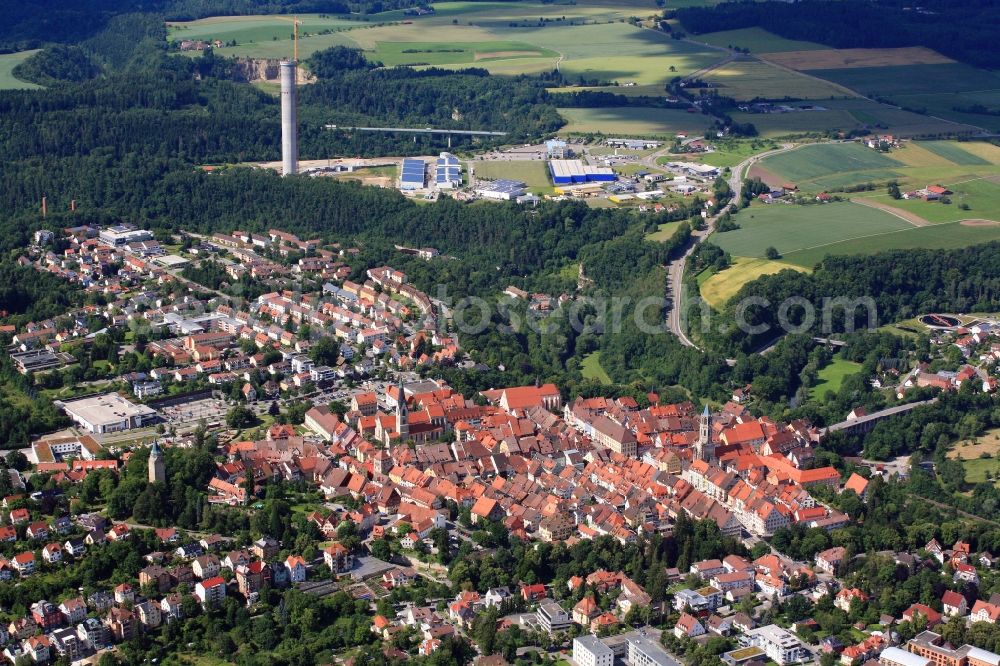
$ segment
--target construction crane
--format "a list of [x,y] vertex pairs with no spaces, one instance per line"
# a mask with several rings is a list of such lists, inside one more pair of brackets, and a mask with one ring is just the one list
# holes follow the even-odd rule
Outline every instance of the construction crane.
[[298,61],[298,27],[303,23],[296,17],[291,18],[282,16],[276,16],[279,20],[290,21],[293,25],[293,61],[297,63]]

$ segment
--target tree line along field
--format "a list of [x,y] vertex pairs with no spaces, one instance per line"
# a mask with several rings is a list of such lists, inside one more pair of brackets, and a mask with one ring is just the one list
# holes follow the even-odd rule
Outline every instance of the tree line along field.
[[19,89],[37,89],[41,87],[36,84],[20,80],[14,76],[13,69],[19,64],[38,51],[36,50],[30,50],[7,54],[0,54],[0,90]]
[[793,52],[812,50],[824,50],[829,47],[812,42],[787,39],[758,27],[747,28],[715,32],[694,36],[690,39],[721,48],[736,48],[748,50],[752,53],[770,53]]

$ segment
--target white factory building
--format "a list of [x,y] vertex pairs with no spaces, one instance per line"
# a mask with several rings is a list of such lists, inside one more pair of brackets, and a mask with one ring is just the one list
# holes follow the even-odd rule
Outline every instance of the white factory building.
[[76,423],[82,428],[94,434],[118,432],[147,426],[157,418],[157,412],[148,406],[133,403],[116,393],[107,393],[76,400],[54,403],[59,407]]

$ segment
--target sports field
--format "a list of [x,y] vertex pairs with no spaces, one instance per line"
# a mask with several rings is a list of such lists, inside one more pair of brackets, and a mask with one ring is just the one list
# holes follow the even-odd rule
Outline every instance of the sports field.
[[781,204],[755,204],[743,210],[734,218],[741,228],[729,232],[713,234],[711,240],[732,255],[742,257],[765,258],[766,248],[775,247],[787,262],[810,268],[814,262],[797,260],[795,253],[826,246],[852,239],[877,237],[915,228],[907,222],[882,211],[847,202],[821,205],[801,206]]
[[832,97],[855,97],[854,93],[847,89],[824,80],[790,72],[760,60],[739,60],[726,63],[715,68],[699,77],[709,83],[722,95],[741,101],[760,98],[771,99],[828,99]]
[[810,390],[810,397],[815,400],[823,400],[828,390],[835,394],[839,391],[845,378],[860,371],[862,366],[858,363],[845,360],[836,355],[829,364],[819,370],[816,384]]
[[647,136],[673,136],[680,132],[692,135],[704,132],[710,124],[710,118],[701,114],[694,114],[679,110],[638,107],[609,107],[605,108],[560,108],[559,113],[568,121],[562,131],[572,134],[587,134],[596,133]]
[[14,53],[0,55],[0,90],[15,89],[37,89],[41,87],[36,84],[23,81],[14,77],[12,70],[19,64],[38,51],[36,50],[30,50]]
[[[732,265],[728,269],[709,275],[700,285],[700,292],[703,299],[716,310],[721,309],[746,283],[751,282],[765,275],[771,275],[787,269],[803,272],[809,270],[804,267],[782,261],[775,261],[764,259],[745,257],[734,257]],[[732,231],[713,237],[716,241]]]
[[715,32],[691,36],[690,39],[718,47],[748,49],[753,53],[770,53],[828,49],[823,45],[811,42],[786,39],[757,27]]

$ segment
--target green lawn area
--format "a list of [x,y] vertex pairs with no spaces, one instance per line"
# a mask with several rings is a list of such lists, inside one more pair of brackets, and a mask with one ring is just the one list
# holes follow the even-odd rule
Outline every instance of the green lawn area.
[[660,224],[655,232],[649,233],[645,236],[646,240],[661,242],[668,241],[673,235],[683,222],[678,221]]
[[599,352],[592,352],[583,358],[581,365],[581,374],[586,379],[595,379],[599,381],[603,384],[608,385],[612,383],[611,379],[600,363]]
[[813,42],[792,40],[786,39],[758,27],[723,31],[691,36],[692,40],[702,42],[719,47],[748,49],[753,53],[768,53],[827,49],[829,47]]
[[524,161],[471,161],[466,164],[469,170],[474,172],[475,177],[490,180],[505,179],[518,180],[525,183],[532,192],[540,191],[551,192],[551,185],[548,168],[546,162],[539,160],[526,160]]
[[713,234],[711,240],[734,256],[764,258],[767,247],[775,247],[787,262],[810,268],[814,263],[797,260],[794,253],[826,246],[851,239],[865,238],[866,242],[873,243],[870,237],[916,229],[906,222],[888,213],[849,202],[801,206],[782,204],[755,204],[743,210],[734,218],[741,228],[729,232]]
[[965,470],[965,481],[971,484],[985,482],[987,472],[991,473],[995,478],[1000,472],[1000,458],[979,458],[961,461]]
[[818,382],[810,390],[811,399],[823,400],[827,391],[831,391],[835,394],[839,391],[844,379],[848,376],[857,373],[862,368],[861,364],[844,360],[835,356],[831,362],[818,371]]
[[[807,272],[806,268],[787,262],[745,257],[734,257],[732,266],[722,271],[713,273],[705,271],[697,277],[702,298],[715,309],[721,309],[746,283],[751,282],[765,275],[774,274],[786,269]],[[702,275],[707,273],[706,277],[702,280]]]
[[0,55],[0,90],[15,89],[37,89],[42,87],[36,84],[23,81],[14,77],[12,70],[19,64],[35,53],[37,50],[32,50]]
[[707,116],[678,110],[636,107],[606,107],[604,108],[560,108],[559,112],[568,122],[562,131],[572,134],[588,134],[595,133],[652,136],[675,136],[678,132],[691,135],[703,133],[707,128],[710,122]]

